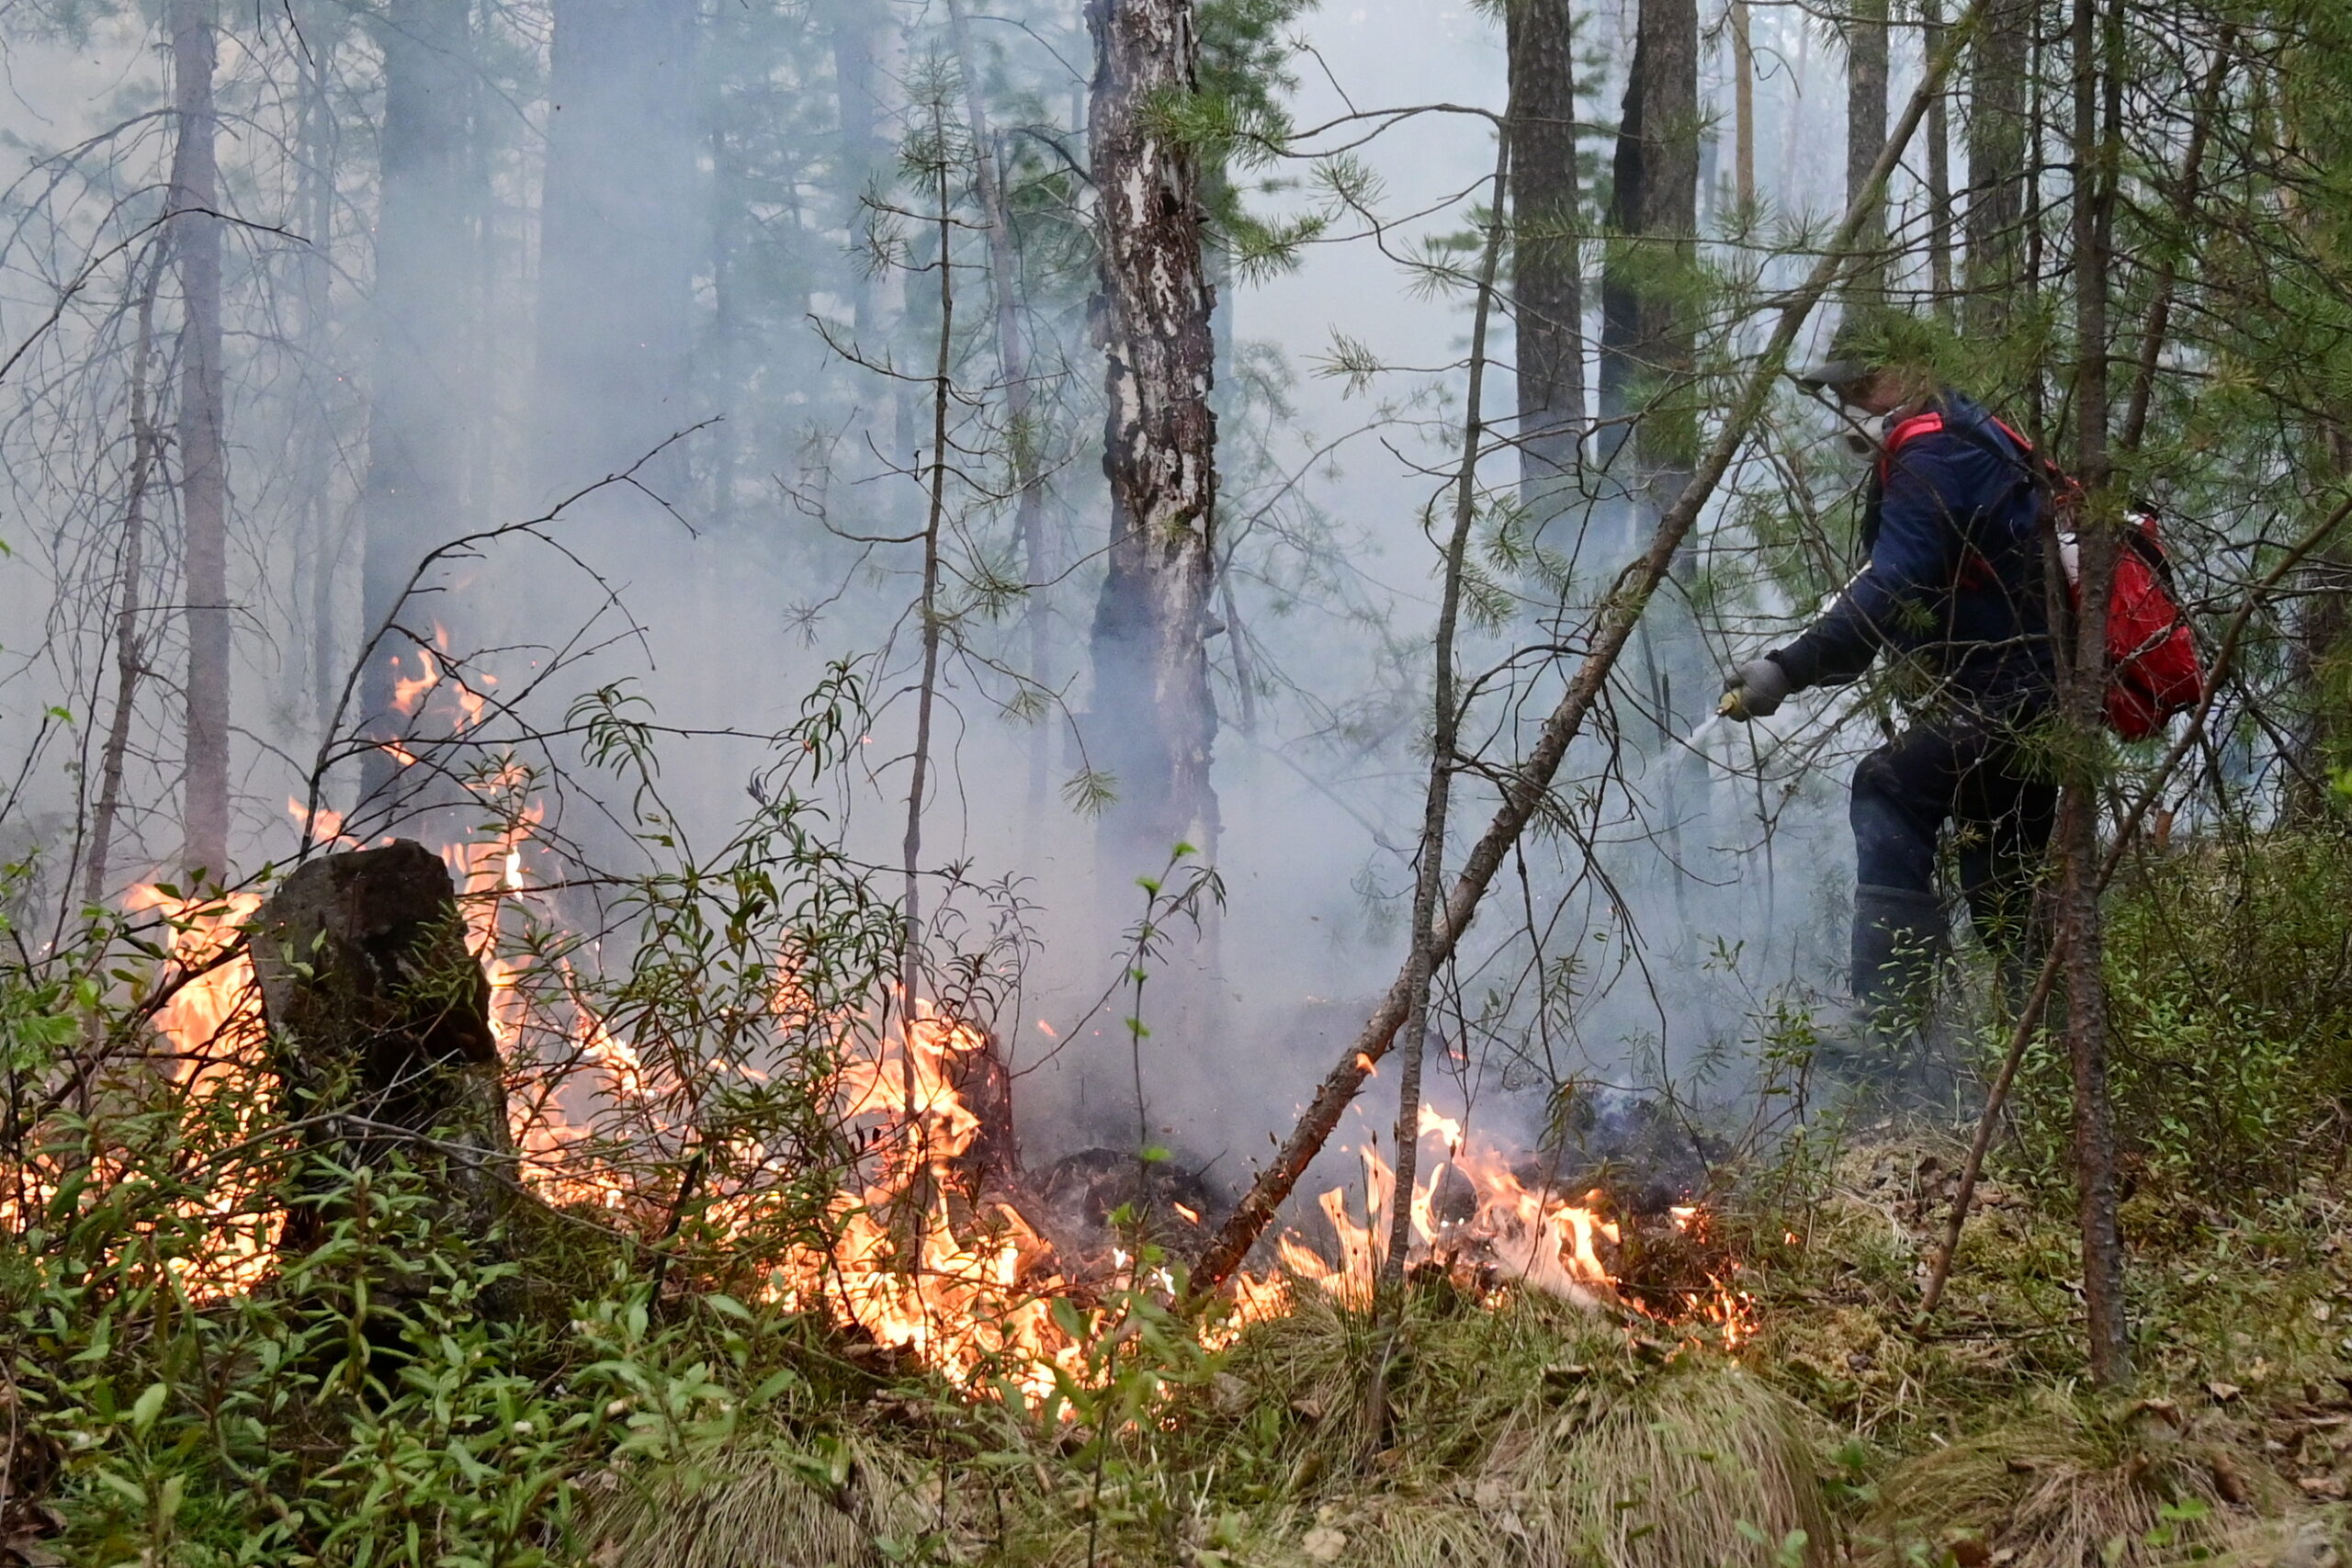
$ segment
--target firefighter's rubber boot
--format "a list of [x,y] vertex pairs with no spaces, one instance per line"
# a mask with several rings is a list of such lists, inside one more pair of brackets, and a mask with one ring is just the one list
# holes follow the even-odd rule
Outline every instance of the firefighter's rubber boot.
[[1928,1038],[1929,1011],[1950,944],[1942,901],[1931,892],[1864,884],[1857,886],[1849,980],[1857,1004],[1849,1025],[1823,1041],[1824,1065],[1833,1077],[1889,1101],[1939,1098]]

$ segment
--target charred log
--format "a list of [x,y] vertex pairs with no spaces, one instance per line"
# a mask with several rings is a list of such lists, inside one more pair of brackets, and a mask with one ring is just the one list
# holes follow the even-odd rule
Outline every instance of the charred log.
[[1070,1279],[1109,1279],[1118,1271],[1114,1251],[1132,1252],[1139,1242],[1152,1244],[1190,1264],[1204,1251],[1230,1207],[1198,1173],[1170,1161],[1141,1161],[1130,1151],[1091,1147],[1067,1156],[1046,1169],[1031,1186],[1037,1213],[1060,1256],[1063,1271]]
[[466,943],[451,879],[440,858],[417,843],[401,840],[385,847],[328,856],[297,869],[260,909],[251,942],[283,1113],[299,1129],[305,1159],[282,1242],[288,1251],[307,1250],[323,1240],[332,1223],[340,1169],[385,1171],[401,1165],[423,1174],[436,1195],[438,1222],[475,1246],[489,1246],[510,1203],[513,1153],[499,1055],[488,1022],[488,980]]

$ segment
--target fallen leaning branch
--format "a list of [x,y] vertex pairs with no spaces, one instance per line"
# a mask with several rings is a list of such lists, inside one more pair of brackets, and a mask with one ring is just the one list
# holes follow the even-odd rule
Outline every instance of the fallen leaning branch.
[[[1600,607],[1593,645],[1544,724],[1531,753],[1505,774],[1501,804],[1460,871],[1426,946],[1431,966],[1447,961],[1498,869],[1533,816],[1683,541],[1762,413],[1804,321],[1851,260],[1862,230],[1881,201],[1884,186],[1973,30],[1985,0],[1973,0],[1945,39],[1827,248],[1782,309],[1772,337],[1751,369],[1725,422],[1679,498],[1661,518],[1644,555],[1627,567]],[[1327,1076],[1271,1164],[1264,1167],[1193,1270],[1190,1301],[1196,1303],[1237,1269],[1338,1124],[1376,1062],[1390,1049],[1409,1009],[1418,950],[1354,1042]]]

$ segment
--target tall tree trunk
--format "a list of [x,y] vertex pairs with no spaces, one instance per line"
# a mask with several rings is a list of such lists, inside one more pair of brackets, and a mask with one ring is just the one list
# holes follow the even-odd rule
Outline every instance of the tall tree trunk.
[[1092,182],[1098,197],[1101,272],[1094,322],[1105,356],[1104,468],[1112,507],[1105,576],[1092,631],[1093,712],[1087,734],[1091,753],[1116,777],[1116,799],[1102,818],[1102,884],[1125,887],[1134,871],[1159,869],[1180,840],[1213,856],[1218,828],[1210,766],[1216,727],[1204,641],[1212,581],[1216,422],[1209,400],[1214,372],[1213,290],[1206,276],[1197,155],[1157,125],[1156,100],[1194,91],[1198,43],[1192,0],[1089,0],[1097,62],[1090,113]]
[[1625,444],[1629,420],[1638,417],[1636,455],[1645,475],[1688,473],[1696,425],[1689,409],[1674,393],[1691,373],[1695,343],[1683,296],[1695,261],[1699,145],[1697,83],[1698,30],[1696,0],[1640,0],[1635,46],[1620,124],[1610,219],[1613,235],[1602,281],[1601,417],[1611,423],[1600,438],[1603,452],[1611,457]]
[[186,697],[183,864],[190,871],[222,875],[228,871],[231,626],[227,581],[227,481],[224,442],[225,400],[221,310],[221,240],[218,217],[217,116],[214,99],[217,0],[171,0],[166,11],[174,63],[175,145],[167,201],[184,307],[177,435],[180,463],[185,616],[188,644]]
[[1751,11],[1748,0],[1730,0],[1728,11],[1735,73],[1735,194],[1742,214],[1752,214],[1757,199],[1755,160],[1755,73]]
[[1517,328],[1516,368],[1521,498],[1534,536],[1577,506],[1586,413],[1579,195],[1575,92],[1574,17],[1571,0],[1515,0],[1506,15],[1510,80],[1507,128],[1511,141],[1510,206],[1513,227],[1512,288]]
[[2029,141],[2028,92],[2036,0],[1993,0],[1984,9],[1975,42],[1970,79],[1970,107],[1967,138],[1969,193],[1964,220],[1966,290],[1965,328],[1972,336],[1992,337],[2005,331],[2011,318],[2014,292],[2023,280],[2023,231]]
[[[1888,0],[1853,0],[1845,30],[1848,56],[1847,199],[1849,203],[1868,186],[1870,174],[1885,141],[1889,65]],[[1868,218],[1861,243],[1864,259],[1852,276],[1847,296],[1849,305],[1873,303],[1883,297],[1887,280],[1885,203],[1883,192]]]
[[[1602,282],[1601,431],[1597,452],[1617,477],[1610,487],[1620,502],[1620,527],[1593,569],[1612,572],[1649,533],[1650,521],[1670,510],[1689,481],[1699,431],[1693,380],[1695,337],[1691,319],[1695,278],[1700,120],[1697,90],[1699,33],[1696,0],[1642,0],[1616,151],[1611,243]],[[1640,661],[1656,728],[1642,739],[1644,750],[1663,754],[1694,722],[1705,693],[1704,651],[1688,611],[1679,605],[1640,628]],[[1675,558],[1675,575],[1686,581],[1695,558],[1687,538]],[[1670,840],[1679,813],[1675,800],[1665,803]],[[1625,474],[1623,460],[1630,432],[1634,472]]]
[[87,906],[99,907],[110,890],[113,838],[120,817],[124,773],[138,690],[145,676],[145,641],[141,626],[148,501],[163,444],[153,416],[149,379],[153,367],[154,305],[163,267],[170,251],[168,236],[160,243],[139,297],[129,402],[132,456],[124,515],[113,631],[116,682],[107,730],[101,748],[98,785],[83,869],[83,901]]
[[[695,126],[695,0],[557,0],[549,84],[550,128],[541,222],[537,355],[540,483],[559,494],[631,465],[694,421],[688,406],[698,153]],[[655,467],[653,487],[673,490],[684,458],[673,455]]]
[[306,242],[298,265],[303,335],[311,385],[318,389],[301,412],[300,470],[303,553],[308,557],[309,643],[305,658],[309,701],[322,743],[333,723],[345,672],[338,665],[334,590],[346,525],[335,502],[333,466],[340,402],[327,394],[329,386],[341,386],[332,292],[338,156],[330,82],[343,38],[341,27],[315,28],[305,36],[311,48],[301,55],[300,155],[296,204]]
[[2105,686],[2107,598],[2120,543],[2120,502],[2114,491],[2109,440],[2109,262],[2120,85],[2112,73],[2119,62],[2120,16],[2102,26],[2098,0],[2074,0],[2073,143],[2078,175],[2072,211],[2078,359],[2075,367],[2076,469],[2087,495],[2080,526],[2081,601],[2063,694],[2066,725],[2076,739],[2060,807],[2061,940],[2066,943],[2067,1046],[2075,1089],[2075,1139],[2084,1289],[2092,1376],[2102,1384],[2120,1383],[2130,1372],[2115,1168],[2115,1140],[2108,1079],[2108,1040],[2098,828],[2103,782],[2096,762]]
[[[844,226],[853,236],[863,231],[865,215],[859,206],[870,185],[886,171],[888,151],[880,130],[884,118],[883,79],[878,58],[889,17],[880,0],[831,0],[830,39],[835,77],[837,140],[841,191],[845,203]],[[871,270],[853,261],[852,270],[857,332],[880,348],[879,288]]]
[[[1937,311],[1948,318],[1951,308],[1953,287],[1953,230],[1951,178],[1948,96],[1940,93],[1930,103],[1923,133],[1927,140],[1927,175],[1929,209],[1929,254],[1930,286]],[[1942,0],[1920,0],[1924,52],[1931,58],[1943,47]]]
[[[464,333],[469,246],[464,187],[469,167],[469,0],[394,0],[379,32],[386,78],[374,288],[369,312],[373,355],[367,468],[363,492],[362,623],[371,632],[392,612],[421,557],[444,539],[463,531],[458,514],[469,355]],[[394,682],[424,675],[424,653],[403,641],[390,640],[373,651],[362,674],[360,718],[374,746],[363,763],[362,796],[380,807],[401,794],[402,769],[386,745],[401,738],[408,721],[394,706]]]

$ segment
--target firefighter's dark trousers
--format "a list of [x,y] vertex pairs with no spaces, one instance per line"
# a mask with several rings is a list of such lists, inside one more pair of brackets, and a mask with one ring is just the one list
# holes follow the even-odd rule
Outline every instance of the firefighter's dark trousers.
[[1923,1006],[1940,956],[1945,928],[1935,883],[1939,838],[1950,825],[1960,882],[1977,932],[2007,973],[2013,975],[2028,944],[2032,894],[2056,813],[2057,787],[2028,765],[2022,731],[2039,716],[2039,705],[2007,705],[1997,711],[1958,706],[1924,718],[1860,761],[1852,778],[1850,817],[1857,845],[1857,892],[1850,978],[1856,997],[1875,1009]]

